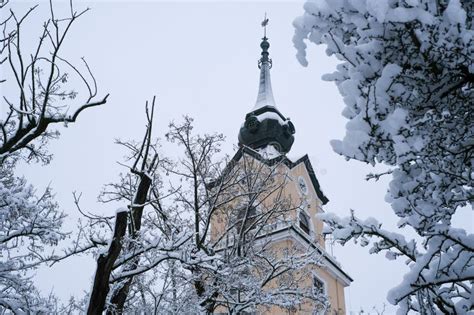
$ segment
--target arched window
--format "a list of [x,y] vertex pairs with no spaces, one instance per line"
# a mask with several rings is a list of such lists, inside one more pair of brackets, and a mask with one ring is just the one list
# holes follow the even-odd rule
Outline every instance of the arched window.
[[299,226],[303,231],[309,235],[310,233],[310,219],[307,214],[303,211],[300,211],[299,214]]

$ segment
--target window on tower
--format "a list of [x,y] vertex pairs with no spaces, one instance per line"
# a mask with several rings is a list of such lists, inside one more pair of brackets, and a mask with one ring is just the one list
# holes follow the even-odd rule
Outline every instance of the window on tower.
[[308,215],[303,211],[300,211],[299,214],[299,226],[303,231],[309,235],[310,233],[310,219]]
[[[248,229],[252,229],[255,227],[254,225],[257,218],[257,211],[255,207],[251,206],[249,207],[244,207],[237,209],[236,214],[234,218],[235,219],[231,221],[231,224],[235,224],[235,225],[240,232],[240,230],[241,226],[244,231]],[[247,217],[246,215],[247,212]]]
[[[317,298],[322,296],[320,295],[322,295],[326,296],[327,292],[326,291],[326,283],[315,274],[313,274],[313,286],[312,290],[313,295]],[[313,312],[313,314],[318,315],[330,314],[327,311],[326,306],[322,305],[316,305],[316,307]],[[337,315],[337,312],[333,314]]]
[[325,294],[325,287],[324,282],[317,277],[313,275],[313,294],[317,296],[323,294]]
[[307,195],[308,193],[308,187],[306,183],[306,182],[303,177],[300,176],[298,179],[298,183],[300,191],[304,194]]

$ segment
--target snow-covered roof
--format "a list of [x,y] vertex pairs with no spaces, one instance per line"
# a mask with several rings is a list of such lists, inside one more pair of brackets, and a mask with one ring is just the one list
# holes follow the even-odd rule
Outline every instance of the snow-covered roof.
[[[247,146],[241,146],[237,151],[233,157],[231,161],[226,167],[223,172],[223,174],[227,174],[234,167],[238,161],[242,158],[243,154],[247,154],[269,165],[273,165],[276,163],[282,163],[286,165],[291,169],[301,164],[305,166],[308,171],[309,176],[312,184],[317,196],[321,201],[323,205],[327,204],[329,200],[324,194],[317,179],[313,168],[307,154],[302,157],[294,162],[287,157],[284,153],[274,157],[266,157],[258,151]],[[221,177],[208,184],[208,187],[211,188],[215,186],[221,179]]]
[[265,147],[254,150],[256,151],[265,159],[273,159],[282,155],[275,147],[274,145],[270,144],[266,146]]
[[279,125],[283,125],[287,123],[286,118],[285,120],[281,118],[281,116],[275,112],[270,111],[266,111],[262,113],[255,116],[257,117],[257,118],[260,122],[266,119],[272,119],[276,120],[281,124]]

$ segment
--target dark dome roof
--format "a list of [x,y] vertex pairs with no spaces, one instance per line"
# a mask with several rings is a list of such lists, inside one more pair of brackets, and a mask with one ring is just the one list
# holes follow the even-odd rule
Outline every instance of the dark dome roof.
[[264,112],[259,115],[257,110],[246,115],[245,123],[243,125],[240,129],[238,138],[240,145],[244,145],[256,149],[265,147],[272,144],[280,153],[285,153],[289,152],[294,141],[294,137],[295,129],[293,124],[289,119],[285,119],[275,108],[266,107]]

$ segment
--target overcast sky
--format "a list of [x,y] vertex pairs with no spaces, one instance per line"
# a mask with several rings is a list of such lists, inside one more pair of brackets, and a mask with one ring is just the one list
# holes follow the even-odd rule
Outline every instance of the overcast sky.
[[[272,83],[276,103],[282,113],[291,118],[296,127],[295,142],[289,156],[296,158],[308,153],[310,157],[323,190],[330,200],[324,210],[346,216],[352,208],[361,217],[373,216],[387,223],[388,228],[394,227],[396,220],[388,204],[383,201],[388,181],[366,182],[363,177],[373,168],[357,162],[347,162],[332,151],[328,141],[344,136],[345,121],[341,115],[343,103],[335,85],[321,80],[322,74],[334,71],[337,61],[324,55],[324,47],[310,46],[308,52],[309,66],[305,68],[298,64],[292,44],[292,20],[303,13],[302,2],[166,2],[152,1],[140,2],[130,1],[101,1],[86,3],[92,10],[78,20],[65,44],[62,56],[77,64],[84,55],[98,80],[99,95],[111,94],[106,106],[85,111],[77,124],[61,129],[62,138],[49,144],[55,158],[49,166],[34,165],[22,166],[19,171],[42,188],[50,182],[62,207],[72,218],[76,218],[71,191],[83,192],[83,207],[94,213],[113,213],[115,209],[97,203],[96,198],[103,184],[113,181],[123,169],[115,162],[121,160],[123,151],[113,143],[115,138],[140,139],[144,128],[144,102],[156,95],[158,100],[157,116],[154,129],[156,136],[162,137],[170,120],[178,120],[185,114],[192,115],[198,132],[221,132],[228,138],[223,151],[232,155],[235,149],[238,131],[246,113],[253,107],[257,96],[259,45],[262,35],[260,23],[266,11],[270,21],[267,34],[271,45],[270,56],[273,60]],[[399,283],[406,267],[401,263],[387,261],[384,257],[369,255],[366,248],[351,245],[334,248],[334,254],[354,280],[353,284],[345,290],[347,310],[358,311],[363,306],[367,311],[376,305],[380,310],[388,290]],[[75,259],[38,274],[38,285],[45,291],[53,290],[64,299],[72,294],[79,295],[89,287],[95,262],[90,259]],[[39,26],[47,14],[47,4],[43,3],[29,22]],[[14,5],[21,11],[34,2],[19,2]],[[58,2],[58,10],[65,9],[64,3]],[[76,1],[77,10],[86,6]]]

